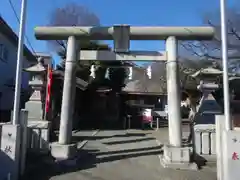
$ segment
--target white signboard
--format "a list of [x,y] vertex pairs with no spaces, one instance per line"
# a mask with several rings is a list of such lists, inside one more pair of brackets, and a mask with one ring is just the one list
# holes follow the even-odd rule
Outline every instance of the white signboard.
[[16,125],[6,124],[7,125],[2,125],[1,134],[1,139],[0,150],[1,148],[0,157],[1,161],[0,162],[0,168],[1,166],[0,173],[0,179],[2,179],[7,178],[10,174],[11,178],[12,179],[16,179],[17,175],[18,175],[19,163],[20,137],[20,126]]
[[233,130],[235,131],[229,131],[225,133],[226,137],[225,137],[227,141],[225,145],[225,143],[223,143],[223,147],[224,145],[226,149],[227,150],[225,160],[227,160],[227,163],[222,164],[227,168],[223,168],[228,172],[224,172],[226,173],[226,178],[230,180],[239,180],[240,174],[240,131]]

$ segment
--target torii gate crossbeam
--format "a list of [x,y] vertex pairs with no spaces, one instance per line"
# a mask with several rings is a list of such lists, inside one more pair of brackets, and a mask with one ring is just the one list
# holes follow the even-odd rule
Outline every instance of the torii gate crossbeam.
[[[163,158],[163,165],[176,167],[177,166],[185,163],[189,163],[190,159],[190,148],[182,146],[182,123],[180,109],[180,85],[178,64],[177,57],[177,40],[211,40],[215,33],[214,28],[210,27],[145,27],[134,27],[126,25],[119,25],[111,27],[35,27],[35,35],[38,40],[68,40],[66,64],[64,83],[62,107],[58,148],[55,148],[59,151],[61,148],[63,152],[56,152],[55,155],[59,155],[59,153],[66,158],[70,156],[72,121],[72,114],[71,103],[75,95],[73,90],[74,84],[75,72],[74,68],[77,57],[77,46],[78,40],[82,40],[86,39],[93,40],[114,40],[114,51],[121,54],[130,54],[129,47],[130,40],[166,40],[167,75],[168,103],[169,139],[169,145],[165,146]],[[160,58],[149,58],[148,61],[163,60]],[[127,60],[136,60],[135,58]]]
[[[148,26],[130,26],[129,29],[129,40],[166,40],[170,36],[175,36],[179,40],[211,40],[214,34],[214,29],[211,27],[170,27]],[[114,40],[116,29],[118,30],[119,27],[128,27],[127,25],[121,26],[105,27],[35,27],[35,35],[37,39],[42,40],[67,40],[69,36],[74,36],[80,40],[86,39],[95,40]]]

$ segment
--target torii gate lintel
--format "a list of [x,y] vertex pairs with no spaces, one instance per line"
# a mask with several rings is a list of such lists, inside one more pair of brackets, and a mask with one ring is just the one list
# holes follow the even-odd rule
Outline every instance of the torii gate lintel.
[[192,27],[188,26],[182,27],[170,27],[148,26],[136,26],[120,25],[116,25],[118,26],[104,27],[105,26],[97,27],[77,26],[71,27],[48,27],[50,26],[43,27],[43,26],[35,28],[35,37],[39,40],[68,40],[68,36],[74,36],[78,40],[88,39],[91,40],[113,40],[119,37],[119,38],[123,37],[128,40],[166,40],[170,36],[175,36],[179,40],[210,40],[214,37],[215,32],[214,28],[210,27]]

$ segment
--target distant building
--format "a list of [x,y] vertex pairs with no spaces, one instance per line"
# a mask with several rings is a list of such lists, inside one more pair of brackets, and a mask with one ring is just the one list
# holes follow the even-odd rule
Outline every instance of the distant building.
[[[0,107],[1,117],[5,112],[9,113],[13,108],[14,101],[15,79],[16,72],[17,54],[18,41],[18,37],[11,28],[1,16],[0,17],[0,78]],[[28,48],[24,45],[24,53],[23,68],[29,67],[31,65],[36,63],[37,62],[36,58]],[[25,72],[23,72],[22,77],[22,92],[25,92],[29,90],[28,82],[29,80],[29,73]]]

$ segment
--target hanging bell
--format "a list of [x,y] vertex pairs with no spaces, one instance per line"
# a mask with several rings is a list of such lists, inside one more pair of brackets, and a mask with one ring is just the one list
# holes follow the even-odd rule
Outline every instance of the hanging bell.
[[92,73],[89,75],[93,78],[97,77],[96,76],[95,70],[96,71],[95,65],[91,65],[90,72]]
[[147,75],[150,80],[152,77],[152,71],[151,66],[148,66],[147,69]]
[[128,78],[130,80],[132,80],[133,71],[132,67],[129,67],[129,71]]

